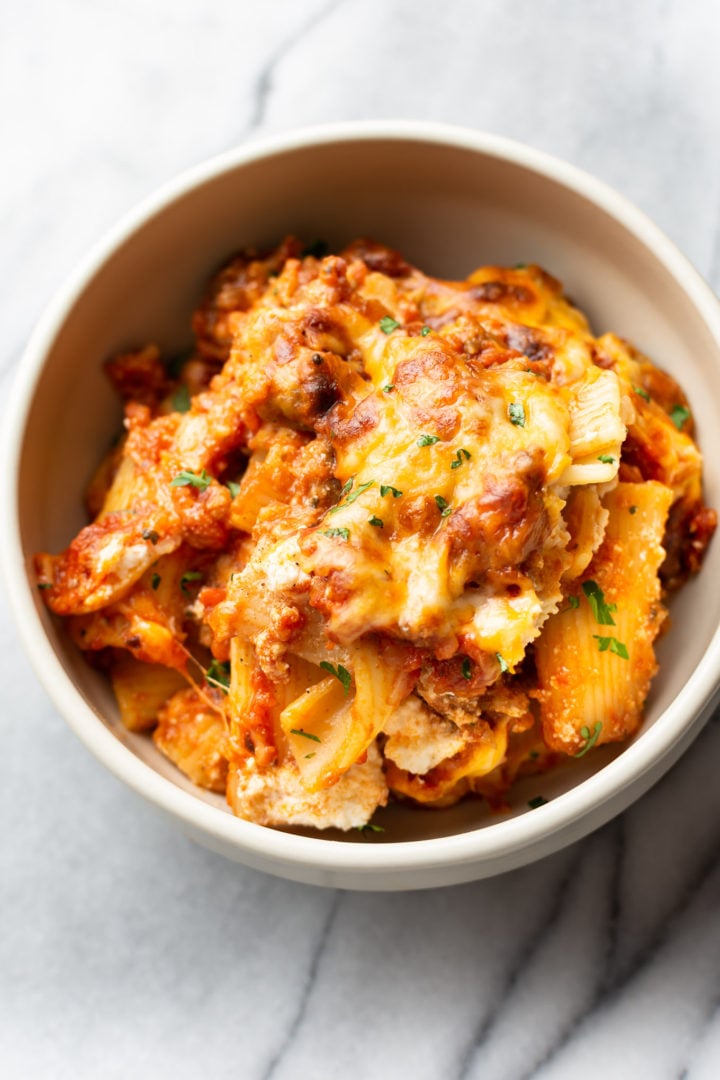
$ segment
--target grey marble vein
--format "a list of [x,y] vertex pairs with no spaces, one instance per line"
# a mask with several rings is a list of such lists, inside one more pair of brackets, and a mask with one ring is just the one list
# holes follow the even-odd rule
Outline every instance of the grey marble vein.
[[472,1036],[471,1042],[463,1056],[457,1074],[457,1080],[464,1080],[475,1073],[473,1066],[482,1060],[483,1050],[505,1009],[507,1003],[526,972],[546,936],[557,924],[561,917],[568,898],[568,888],[573,877],[577,872],[581,856],[580,850],[574,848],[573,855],[556,886],[546,899],[546,905],[538,910],[532,932],[513,963],[506,968],[505,984],[498,988],[492,1007],[482,1019]]
[[243,138],[263,125],[268,99],[272,90],[274,75],[279,65],[291,50],[305,44],[310,33],[342,4],[344,0],[331,0],[316,11],[301,25],[290,33],[286,39],[281,42],[268,58],[261,69],[252,89],[252,111],[242,136]]
[[263,1080],[270,1080],[277,1075],[278,1070],[291,1049],[293,1042],[302,1024],[306,1014],[310,997],[315,987],[321,962],[331,933],[336,920],[341,900],[341,893],[336,891],[332,894],[327,914],[311,959],[307,977],[298,1002],[296,1014],[284,1037],[282,1044],[272,1058],[267,1069],[263,1074]]
[[[414,1080],[606,1080],[716,1079],[720,1073],[720,783],[720,720],[716,716],[671,774],[621,818],[575,847],[504,877],[447,890],[392,895],[330,894],[254,873],[197,848],[105,772],[76,741],[37,686],[3,604],[0,608],[0,728],[3,768],[0,786],[0,1074],[10,1080],[78,1080],[213,1076],[235,1080],[374,1080],[406,1075]],[[0,138],[4,164],[0,174],[0,396],[5,399],[23,342],[50,296],[97,238],[125,211],[171,176],[245,137],[330,120],[395,116],[463,123],[527,141],[587,169],[618,188],[658,221],[717,290],[720,286],[720,8],[714,0],[588,0],[574,5],[554,0],[396,0],[152,1],[28,0],[5,7],[0,45]]]

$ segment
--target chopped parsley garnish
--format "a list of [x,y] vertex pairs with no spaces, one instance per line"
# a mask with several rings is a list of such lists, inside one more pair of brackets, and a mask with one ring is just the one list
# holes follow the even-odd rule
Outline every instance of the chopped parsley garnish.
[[383,392],[385,393],[389,393],[393,391],[395,387],[394,388],[394,384],[390,383],[382,387]]
[[229,661],[221,662],[213,658],[209,667],[206,673],[206,681],[216,686],[227,694],[230,686],[230,665]]
[[497,652],[496,651],[495,655],[498,662],[500,666],[501,673],[505,673],[509,670],[509,666],[504,658],[501,653]]
[[156,591],[160,584],[162,579],[160,575],[156,572],[153,572],[151,579],[151,586],[154,591]]
[[52,588],[53,587],[51,583],[38,583],[37,588],[40,590],[47,590]]
[[534,809],[547,804],[548,800],[542,796],[536,796],[528,800],[527,804],[529,808]]
[[329,514],[334,514],[338,512],[354,502],[362,493],[372,487],[375,481],[371,480],[360,485],[352,494],[348,494],[354,482],[354,477],[352,477],[345,484],[341,492],[341,499],[346,496],[345,501],[340,503],[329,511]]
[[314,758],[315,754],[315,752],[311,752],[309,753],[304,755],[304,758],[307,760]]
[[350,534],[348,528],[333,528],[321,531],[323,535],[329,538],[340,538],[348,542]]
[[435,495],[434,498],[437,506],[441,513],[441,517],[444,518],[448,516],[452,513],[452,508],[444,498],[439,495]]
[[365,834],[370,833],[382,833],[385,831],[383,827],[371,823],[367,823],[356,828],[361,833]]
[[367,520],[369,524],[375,527],[382,528],[384,527],[384,523],[382,519],[374,515]]
[[226,485],[230,493],[233,500],[236,498],[239,493],[240,489],[240,484],[236,482],[232,481],[228,481]]
[[344,688],[346,694],[348,693],[352,682],[352,676],[349,670],[339,663],[336,668],[332,663],[326,661],[321,661],[319,667],[328,672],[340,681]]
[[615,457],[611,455],[606,454],[598,455],[597,460],[605,464],[615,464]]
[[626,645],[614,637],[605,637],[597,635],[592,635],[598,642],[598,647],[600,652],[604,652],[608,651],[626,660],[629,660],[629,653]]
[[187,586],[190,582],[201,580],[203,576],[202,571],[186,571],[181,577],[180,582],[181,589],[186,595],[190,595]]
[[317,239],[306,246],[301,253],[301,259],[310,256],[320,259],[324,257],[328,253],[329,249],[327,242],[321,239]]
[[187,385],[183,384],[174,391],[172,398],[172,406],[174,411],[184,413],[190,410],[191,404],[190,394]]
[[423,326],[420,332],[423,337],[427,336],[431,331],[431,328],[428,326]]
[[650,402],[651,399],[649,393],[643,388],[637,386],[633,386],[633,390],[646,401]]
[[159,539],[159,534],[155,530],[149,529],[145,529],[142,533],[142,539],[149,541],[154,545],[156,545]]
[[467,656],[463,660],[461,669],[463,678],[469,681],[472,677],[472,666],[471,661]]
[[633,515],[637,512],[638,508],[637,505],[631,505],[629,508],[629,512],[632,516]]
[[678,430],[682,429],[685,423],[690,418],[690,410],[686,407],[679,404],[674,405],[669,414],[670,419]]
[[514,268],[517,269],[526,269],[528,264],[521,262],[514,264]]
[[601,625],[615,626],[615,622],[611,613],[617,609],[617,604],[612,604],[608,605],[605,601],[604,594],[602,590],[594,580],[588,580],[582,584],[583,591],[591,607],[596,621]]
[[471,459],[471,453],[462,447],[456,451],[455,460],[452,460],[451,469],[459,468],[463,463],[463,461],[467,461]]
[[380,491],[381,497],[383,497],[390,492],[394,498],[400,497],[403,493],[402,491],[396,488],[391,485],[380,485]]
[[350,505],[365,491],[371,487],[375,482],[373,479],[358,486],[356,490],[347,496],[345,505]]
[[422,434],[417,440],[417,444],[419,447],[423,447],[432,445],[440,441],[438,436],[426,434]]
[[601,721],[595,723],[592,734],[587,726],[581,727],[580,732],[582,738],[586,740],[585,745],[573,756],[579,758],[583,757],[596,743],[603,726]]
[[402,324],[390,316],[384,316],[379,323],[379,327],[384,334],[389,335]]
[[313,741],[317,743],[322,743],[319,737],[300,728],[301,729],[290,729],[290,734],[303,737],[309,740]]
[[579,608],[580,601],[578,596],[568,596],[567,598],[569,609],[575,609]]
[[508,407],[508,416],[512,424],[516,426],[524,427],[526,421],[524,409],[522,404],[513,402]]
[[205,491],[211,482],[211,478],[207,474],[205,468],[199,475],[190,470],[183,470],[170,482],[170,486],[174,487],[187,486],[192,486],[196,488],[200,491]]

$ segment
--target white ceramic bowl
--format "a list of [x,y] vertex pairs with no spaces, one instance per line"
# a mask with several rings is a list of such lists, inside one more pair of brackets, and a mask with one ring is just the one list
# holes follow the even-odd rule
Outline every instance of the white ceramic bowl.
[[[642,731],[628,746],[590,754],[574,766],[520,785],[510,814],[492,817],[478,800],[438,812],[393,807],[383,812],[384,833],[372,839],[271,830],[232,817],[221,798],[196,789],[157,752],[150,740],[122,729],[108,684],[77,654],[59,623],[47,616],[33,582],[30,557],[38,550],[61,550],[84,522],[82,489],[120,423],[120,409],[101,371],[103,360],[118,350],[153,340],[169,352],[189,344],[189,316],[212,269],[240,247],[271,245],[287,232],[340,244],[365,234],[395,246],[428,272],[457,278],[481,263],[538,262],[564,281],[568,294],[588,313],[597,333],[614,329],[679,377],[691,401],[707,463],[707,498],[720,507],[720,315],[716,299],[682,255],[644,216],[601,182],[527,147],[476,132],[428,124],[389,122],[335,126],[298,132],[254,143],[202,165],[164,188],[116,227],[51,304],[27,346],[14,394],[2,460],[13,487],[3,500],[3,562],[17,623],[31,660],[55,705],[82,741],[106,766],[203,844],[251,866],[297,880],[348,888],[399,889],[451,884],[496,874],[543,856],[599,827],[644,792],[687,747],[709,713],[718,683],[720,591],[708,586],[718,578],[720,543],[712,544],[704,571],[672,604],[672,631],[660,645],[661,671],[653,686]],[[541,793],[549,804],[528,811],[527,799]]]

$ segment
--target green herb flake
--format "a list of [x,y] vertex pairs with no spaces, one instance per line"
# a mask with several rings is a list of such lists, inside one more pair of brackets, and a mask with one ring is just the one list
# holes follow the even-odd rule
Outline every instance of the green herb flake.
[[514,269],[526,269],[528,264],[521,262],[514,264]]
[[380,485],[380,492],[382,498],[389,493],[395,498],[402,496],[403,492],[396,488],[391,485]]
[[322,743],[319,737],[311,733],[307,732],[304,729],[300,728],[298,729],[290,729],[290,734],[306,738],[317,743]]
[[568,596],[567,598],[569,609],[579,609],[580,600],[578,596]]
[[170,487],[193,486],[203,493],[211,483],[211,479],[207,474],[204,468],[199,475],[190,470],[183,470],[177,475],[173,479],[170,483]]
[[382,519],[374,515],[368,519],[368,523],[372,526],[379,528],[384,528],[384,523]]
[[596,721],[592,734],[587,726],[581,727],[580,733],[586,744],[573,756],[576,758],[581,758],[595,745],[602,729],[602,722]]
[[501,673],[505,673],[509,670],[509,666],[504,658],[501,653],[497,652],[496,651],[495,655],[498,662],[500,666]]
[[431,330],[432,329],[428,326],[423,326],[420,332],[422,337],[424,337],[430,334]]
[[187,585],[192,582],[197,581],[202,579],[203,575],[201,571],[186,571],[182,576],[180,580],[180,585],[182,592],[189,596],[189,592]]
[[363,834],[377,834],[384,833],[385,829],[381,826],[370,823],[366,823],[366,824],[356,827],[359,832]]
[[645,401],[650,402],[651,398],[648,392],[644,388],[636,386],[632,386],[635,393],[642,397]]
[[227,694],[230,686],[230,665],[229,661],[221,662],[214,658],[213,659],[206,673],[206,681],[217,687]]
[[232,481],[228,481],[226,485],[228,489],[233,500],[236,498],[239,493],[240,489],[240,484],[236,482]]
[[616,460],[614,456],[606,454],[598,455],[597,460],[605,464],[614,464]]
[[452,512],[452,507],[441,495],[435,495],[434,498],[436,504],[441,513],[442,518],[448,517]]
[[516,426],[524,427],[526,421],[524,409],[522,404],[513,402],[508,407],[508,416],[512,424]]
[[349,479],[344,486],[341,492],[341,499],[346,496],[345,501],[332,508],[328,513],[331,515],[336,513],[355,502],[361,494],[374,485],[375,481],[371,480],[358,486],[358,487],[352,494],[348,494],[354,481],[354,477]]
[[328,661],[321,661],[319,667],[328,672],[340,681],[344,688],[347,695],[352,683],[352,676],[349,670],[339,663],[336,667]]
[[632,515],[636,514],[638,509],[638,505],[631,505],[629,508],[629,513]]
[[379,326],[382,332],[387,335],[391,334],[396,329],[400,327],[402,324],[390,316],[384,316],[379,322]]
[[629,657],[627,646],[614,637],[605,637],[597,635],[592,635],[598,642],[598,647],[600,652],[604,652],[608,651],[628,661]]
[[459,468],[463,463],[463,462],[471,459],[471,453],[464,448],[461,448],[456,451],[455,459],[451,462],[451,469]]
[[142,539],[150,541],[152,545],[156,545],[159,539],[159,534],[155,530],[149,529],[145,529],[142,533]]
[[315,757],[315,752],[311,752],[309,753],[304,755],[304,758],[307,760],[311,759]]
[[466,657],[462,660],[462,665],[461,669],[463,678],[469,681],[472,677],[472,664],[470,658]]
[[672,422],[678,430],[682,430],[684,425],[690,416],[690,410],[686,407],[676,403],[670,411],[669,416]]
[[153,572],[151,579],[151,586],[154,591],[157,590],[162,580],[160,574]]
[[333,528],[321,531],[323,535],[329,538],[340,538],[347,542],[349,540],[350,534],[349,529],[340,527],[342,528]]
[[38,583],[37,588],[42,591],[51,589],[54,586],[50,583]]
[[360,495],[374,485],[375,481],[371,479],[370,481],[360,484],[356,490],[347,496],[345,505],[349,505],[358,499]]
[[174,391],[172,398],[172,407],[174,411],[182,413],[189,411],[191,404],[190,394],[187,385],[183,384]]
[[605,602],[604,594],[602,590],[594,580],[588,580],[582,584],[583,591],[591,607],[594,616],[597,623],[601,625],[614,626],[615,622],[611,613],[617,609],[617,605],[613,604],[609,605]]
[[389,393],[393,391],[395,387],[394,388],[394,384],[390,383],[382,387],[383,392],[385,393]]
[[536,760],[540,757],[540,753],[538,750],[534,749],[530,751],[528,756],[530,760]]
[[426,434],[422,434],[417,440],[417,446],[422,447],[433,445],[439,441],[440,441],[438,436]]
[[529,799],[527,804],[529,808],[534,809],[547,804],[548,800],[542,796],[536,796],[530,799]]

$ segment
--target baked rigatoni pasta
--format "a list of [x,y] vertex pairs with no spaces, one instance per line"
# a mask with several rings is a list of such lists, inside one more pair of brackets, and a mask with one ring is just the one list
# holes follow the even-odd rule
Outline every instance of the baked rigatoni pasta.
[[456,283],[429,277],[380,244],[357,242],[338,255],[305,254],[291,238],[270,255],[241,254],[217,275],[194,318],[195,349],[180,362],[164,362],[153,345],[112,359],[107,371],[125,401],[125,435],[99,467],[87,497],[92,520],[62,554],[37,556],[38,581],[50,610],[67,618],[74,641],[109,671],[123,720],[132,731],[150,731],[158,747],[197,784],[226,794],[234,813],[268,826],[363,827],[390,796],[441,807],[473,793],[500,805],[514,778],[635,733],[655,667],[653,643],[664,622],[664,597],[697,569],[715,526],[715,513],[703,506],[701,463],[688,402],[676,382],[616,335],[593,336],[583,315],[565,299],[558,282],[536,266],[485,267]]

